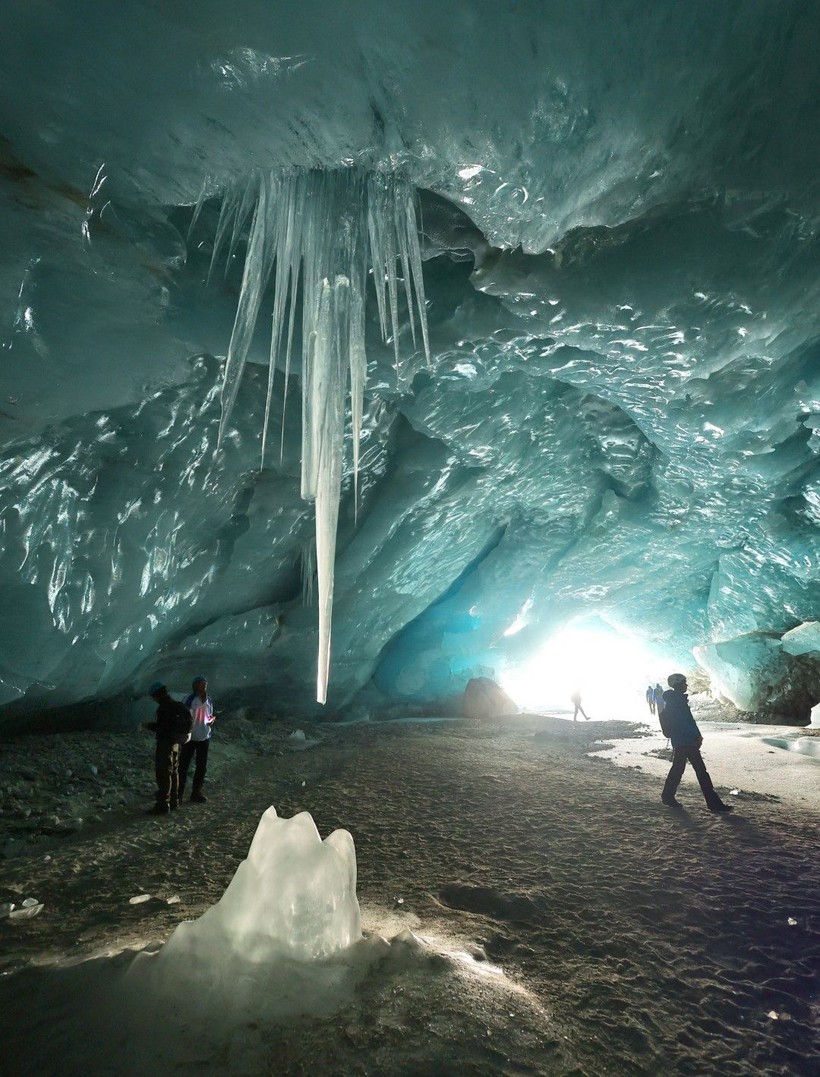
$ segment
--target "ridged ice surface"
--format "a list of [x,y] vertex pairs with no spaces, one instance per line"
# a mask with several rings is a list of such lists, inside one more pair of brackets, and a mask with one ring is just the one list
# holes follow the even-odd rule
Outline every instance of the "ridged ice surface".
[[180,687],[203,668],[224,693],[237,688],[308,711],[319,696],[338,709],[365,687],[381,699],[426,701],[456,694],[471,675],[497,676],[525,661],[555,628],[589,614],[648,641],[681,664],[699,661],[742,706],[795,717],[816,701],[815,651],[780,638],[820,619],[818,527],[820,523],[820,222],[819,9],[812,3],[684,5],[676,2],[489,4],[407,2],[202,3],[194,21],[128,0],[99,20],[91,4],[13,5],[0,24],[0,351],[3,385],[0,400],[0,577],[8,613],[0,624],[0,703],[26,711],[101,698],[112,718],[157,675]]
[[393,343],[397,380],[401,382],[399,340],[398,293],[403,284],[412,338],[416,344],[416,321],[428,363],[430,355],[414,189],[403,178],[387,173],[353,170],[289,170],[253,174],[250,179],[233,187],[223,196],[211,264],[218,259],[222,239],[230,233],[232,252],[248,211],[253,208],[237,311],[223,376],[219,446],[231,426],[236,398],[269,276],[273,273],[272,328],[260,465],[264,462],[277,362],[284,361],[284,398],[288,390],[296,309],[300,299],[302,316],[301,392],[302,404],[301,497],[315,503],[315,538],[319,633],[316,701],[326,703],[329,672],[335,553],[344,453],[345,412],[350,410],[355,503],[357,507],[360,444],[367,365],[365,338],[365,303],[368,275],[372,275],[382,339]]

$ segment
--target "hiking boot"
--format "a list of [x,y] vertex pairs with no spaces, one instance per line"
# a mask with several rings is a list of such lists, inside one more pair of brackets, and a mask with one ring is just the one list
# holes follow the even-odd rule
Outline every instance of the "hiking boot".
[[682,806],[676,798],[672,797],[663,797],[662,795],[661,799],[663,804],[670,807],[677,808],[681,808]]
[[164,816],[170,812],[170,808],[168,804],[156,804],[155,806],[147,810],[145,814],[152,816]]
[[203,803],[207,802],[207,798],[201,791],[197,790],[197,791],[192,792],[190,799],[191,802],[199,803]]
[[717,812],[729,812],[733,811],[733,807],[722,802],[718,800],[718,802],[706,805],[710,811]]

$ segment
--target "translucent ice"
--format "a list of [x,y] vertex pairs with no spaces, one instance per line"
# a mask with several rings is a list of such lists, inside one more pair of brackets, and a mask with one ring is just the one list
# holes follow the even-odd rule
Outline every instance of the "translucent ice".
[[262,816],[245,861],[241,863],[221,900],[194,922],[180,924],[163,950],[163,961],[185,954],[201,969],[211,968],[215,976],[233,960],[255,965],[281,958],[303,961],[326,957],[347,947],[361,938],[361,919],[356,893],[356,856],[351,834],[338,829],[322,841],[311,816],[305,811],[290,819],[279,818],[273,805]]
[[[195,21],[174,18],[166,5],[122,0],[100,21],[82,3],[6,4],[0,43],[0,357],[0,586],[11,614],[0,625],[0,706],[10,719],[98,699],[104,724],[133,719],[143,685],[205,667],[221,693],[258,689],[307,716],[325,692],[333,615],[332,708],[455,699],[470,678],[514,673],[566,622],[585,615],[656,642],[684,670],[703,645],[713,683],[739,706],[779,720],[806,720],[816,696],[820,606],[820,251],[818,231],[820,4],[699,4],[697,18],[671,0],[571,5],[497,4],[393,2],[205,5]],[[235,325],[225,386],[222,451],[216,455],[220,366]],[[304,395],[304,474],[293,474],[302,433],[287,380]],[[431,361],[424,369],[421,270],[424,261]],[[273,316],[269,340],[251,326]]]
[[269,274],[274,271],[271,348],[261,452],[264,463],[276,363],[282,353],[287,395],[297,293],[301,281],[302,311],[302,497],[315,501],[315,515],[319,624],[316,699],[323,704],[327,698],[336,541],[344,448],[345,402],[349,393],[353,444],[354,512],[358,502],[359,445],[367,364],[365,349],[365,299],[368,275],[372,273],[383,340],[392,340],[397,372],[399,367],[398,265],[401,270],[412,339],[416,345],[415,316],[419,322],[425,355],[430,357],[414,189],[402,176],[347,168],[338,170],[292,169],[252,175],[241,193],[235,186],[225,194],[213,252],[218,252],[231,217],[236,223],[254,203],[240,296],[223,379],[220,444],[227,432]]

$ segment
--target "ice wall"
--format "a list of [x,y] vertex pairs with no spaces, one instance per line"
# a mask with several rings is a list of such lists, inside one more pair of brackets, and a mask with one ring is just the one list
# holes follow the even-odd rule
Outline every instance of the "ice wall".
[[[388,699],[422,700],[458,692],[471,676],[491,676],[524,660],[553,628],[588,613],[656,642],[679,664],[696,653],[738,703],[778,716],[801,715],[814,695],[816,651],[795,654],[783,636],[818,619],[818,267],[818,72],[811,48],[820,35],[820,10],[810,3],[751,4],[733,0],[695,12],[677,3],[490,4],[430,3],[203,3],[191,18],[127,0],[100,19],[91,3],[8,6],[0,17],[0,344],[3,360],[0,406],[0,577],[11,613],[0,626],[0,702],[10,714],[102,698],[108,718],[157,675],[186,681],[204,667],[224,692],[252,691],[301,711],[314,707],[316,653],[329,677],[328,708],[342,708],[371,680]],[[430,361],[410,328],[421,282],[405,209],[418,196]],[[321,586],[313,588],[314,514],[299,494],[317,493],[320,474],[328,481],[320,529]],[[353,419],[336,411],[353,356]],[[330,576],[334,591],[332,656],[327,633]],[[332,441],[330,466],[314,463]]]

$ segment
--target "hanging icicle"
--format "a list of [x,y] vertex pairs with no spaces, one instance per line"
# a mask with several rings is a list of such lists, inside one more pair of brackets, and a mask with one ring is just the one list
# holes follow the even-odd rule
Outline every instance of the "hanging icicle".
[[272,269],[274,280],[270,361],[262,445],[262,464],[265,454],[276,363],[284,358],[285,399],[290,371],[297,294],[302,291],[302,498],[315,501],[319,637],[317,671],[317,701],[327,701],[336,538],[343,465],[346,398],[349,391],[353,434],[354,496],[358,506],[359,445],[367,365],[365,349],[365,300],[368,275],[372,272],[383,340],[392,340],[396,369],[400,363],[398,297],[401,275],[415,346],[417,317],[425,355],[430,360],[414,189],[400,176],[347,169],[337,171],[291,170],[254,174],[248,182],[224,194],[211,267],[228,241],[228,262],[233,257],[239,236],[252,213],[241,291],[223,379],[219,444],[225,435],[259,313],[262,296]]

